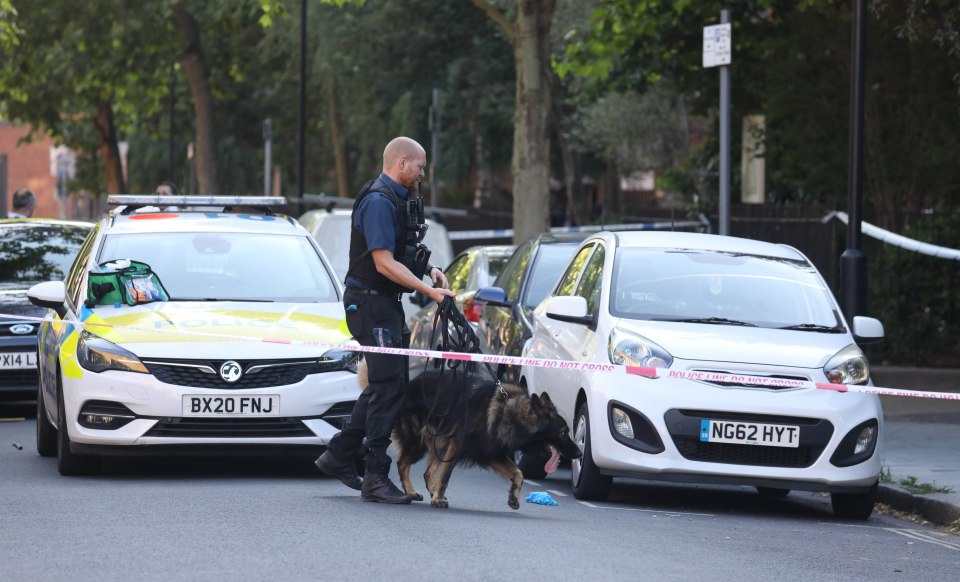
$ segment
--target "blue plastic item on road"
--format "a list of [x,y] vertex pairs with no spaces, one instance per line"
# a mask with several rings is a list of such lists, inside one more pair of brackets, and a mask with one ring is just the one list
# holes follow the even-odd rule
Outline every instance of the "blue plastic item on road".
[[548,493],[544,492],[531,492],[527,497],[525,501],[529,503],[534,503],[543,505],[558,506],[558,504]]

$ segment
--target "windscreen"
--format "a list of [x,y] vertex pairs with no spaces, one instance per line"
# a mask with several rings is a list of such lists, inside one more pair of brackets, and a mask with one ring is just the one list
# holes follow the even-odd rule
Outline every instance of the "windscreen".
[[841,323],[829,290],[824,285],[815,268],[806,261],[764,256],[703,250],[620,248],[617,253],[610,295],[610,310],[613,315],[631,319],[669,321],[688,321],[692,323],[721,323],[727,322],[775,328],[799,326],[841,329]]
[[110,235],[105,240],[98,258],[99,263],[120,259],[129,259],[147,263],[157,275],[173,300],[211,301],[216,300],[298,302],[329,302],[338,300],[336,286],[315,249],[306,236],[270,235],[250,233],[140,233]]

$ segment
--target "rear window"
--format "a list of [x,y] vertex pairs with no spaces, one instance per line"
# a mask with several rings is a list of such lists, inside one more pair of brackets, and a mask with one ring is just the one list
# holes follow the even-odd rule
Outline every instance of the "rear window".
[[139,233],[110,235],[105,238],[97,263],[127,258],[149,264],[160,279],[173,300],[216,300],[306,302],[331,302],[339,299],[335,282],[306,236],[269,235],[249,233]]

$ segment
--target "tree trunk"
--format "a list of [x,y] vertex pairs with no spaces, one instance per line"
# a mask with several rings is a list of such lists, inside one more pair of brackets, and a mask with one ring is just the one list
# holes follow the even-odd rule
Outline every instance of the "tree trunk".
[[491,20],[503,30],[513,46],[516,72],[516,85],[515,124],[512,163],[513,183],[513,243],[520,243],[530,237],[547,231],[549,223],[549,112],[551,105],[550,76],[550,31],[556,0],[517,0],[516,22],[512,22],[489,0],[472,0]]
[[344,148],[338,103],[338,86],[335,75],[331,75],[328,84],[328,111],[332,144],[334,153],[337,184],[339,197],[346,198],[352,198],[354,193],[350,192],[345,148]]
[[514,47],[516,74],[516,93],[515,126],[512,163],[513,181],[514,243],[519,244],[531,237],[547,231],[549,224],[549,134],[548,122],[551,103],[549,72],[550,62],[549,34],[554,8],[553,0],[517,0],[516,41]]
[[97,106],[97,110],[93,121],[99,135],[99,154],[104,163],[105,175],[108,194],[124,194],[127,190],[124,177],[111,104],[107,102],[100,102]]
[[174,19],[182,39],[184,50],[182,58],[194,108],[195,118],[195,139],[194,154],[199,194],[215,195],[219,193],[217,157],[217,145],[214,128],[213,109],[213,102],[208,82],[208,74],[203,59],[200,42],[200,34],[196,21],[183,4],[178,2],[173,9]]

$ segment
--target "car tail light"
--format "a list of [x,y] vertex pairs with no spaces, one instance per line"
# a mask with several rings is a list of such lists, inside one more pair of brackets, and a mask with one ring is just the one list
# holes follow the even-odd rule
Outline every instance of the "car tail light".
[[463,305],[463,312],[467,321],[478,324],[483,306],[483,304],[475,301],[472,298],[465,301]]

